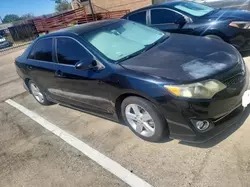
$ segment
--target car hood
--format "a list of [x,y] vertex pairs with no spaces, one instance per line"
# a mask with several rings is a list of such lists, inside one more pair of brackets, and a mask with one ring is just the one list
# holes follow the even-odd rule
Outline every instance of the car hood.
[[224,42],[213,39],[193,36],[177,34],[171,34],[169,38],[162,43],[147,51],[135,57],[122,62],[119,64],[124,67],[131,70],[148,74],[172,80],[183,82],[193,82],[195,81],[213,77],[221,72],[226,71],[235,65],[236,65],[240,57],[238,52],[230,45]]
[[250,12],[242,10],[230,9],[220,9],[220,10],[214,13],[207,16],[206,17],[206,18],[211,19],[218,19],[216,20],[221,19],[219,20],[224,19],[231,19],[239,21],[243,21],[244,19],[244,21],[249,20],[250,22]]

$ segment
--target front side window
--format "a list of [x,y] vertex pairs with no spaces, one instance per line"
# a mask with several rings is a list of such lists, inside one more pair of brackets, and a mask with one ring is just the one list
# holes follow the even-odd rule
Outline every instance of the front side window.
[[57,58],[59,63],[61,64],[74,65],[78,62],[82,60],[86,59],[90,57],[90,55],[79,43],[74,40],[70,38],[57,38]]
[[147,25],[146,24],[146,11],[142,12],[136,13],[128,17],[129,20],[133,21],[143,24]]
[[53,61],[52,56],[52,43],[53,39],[51,38],[47,38],[49,39],[44,39],[37,41],[34,45],[28,58],[31,59],[42,61],[51,62]]
[[181,2],[174,6],[176,9],[193,16],[200,17],[205,15],[215,10],[215,9],[201,4],[189,2]]
[[109,59],[116,61],[123,59],[133,54],[141,51],[169,34],[164,34],[164,33],[155,29],[132,22],[124,20],[120,20],[122,21],[117,22],[90,32],[82,34],[82,37],[95,47],[98,50]]
[[165,9],[154,9],[152,10],[151,11],[151,24],[163,24],[174,23],[175,21],[180,19],[184,17],[183,16],[173,11]]

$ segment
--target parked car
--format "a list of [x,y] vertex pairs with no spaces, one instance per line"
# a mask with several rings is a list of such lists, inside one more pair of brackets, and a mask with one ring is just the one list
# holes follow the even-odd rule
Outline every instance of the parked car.
[[167,136],[188,141],[202,142],[211,138],[232,124],[230,120],[234,120],[242,109],[242,104],[246,107],[250,101],[248,92],[249,77],[247,69],[241,56],[235,48],[224,42],[207,38],[186,35],[165,33],[143,25],[125,20],[107,20],[77,26],[45,35],[35,40],[21,56],[16,59],[17,72],[24,81],[24,85],[39,103],[46,105],[53,103],[57,103],[115,120],[121,123],[125,122],[136,135],[148,141],[158,141]]
[[13,43],[7,40],[5,40],[7,39],[1,36],[0,37],[0,49],[2,49],[10,47],[14,44]]
[[216,8],[232,8],[237,9],[250,10],[250,0],[186,0],[188,1],[192,1],[198,3],[202,3],[202,4],[210,6]]
[[[184,0],[187,1],[203,4],[214,8],[230,8],[246,10],[250,11],[250,0]],[[179,0],[153,0],[154,4],[162,3],[164,2],[177,1]]]
[[123,17],[126,19],[141,23],[149,26],[157,28],[163,31],[201,36],[205,36],[216,39],[223,40],[231,44],[239,50],[244,56],[249,55],[248,52],[250,52],[250,12],[240,10],[224,9],[216,9],[203,5],[191,2],[179,1],[175,2],[169,2],[156,5],[149,6],[135,11],[128,14]]

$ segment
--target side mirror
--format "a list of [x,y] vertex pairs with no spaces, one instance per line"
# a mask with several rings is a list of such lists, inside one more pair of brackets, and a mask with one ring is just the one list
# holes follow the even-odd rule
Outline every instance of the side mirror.
[[90,70],[100,70],[104,68],[104,67],[100,62],[101,66],[101,68],[97,61],[93,59],[91,63],[86,63],[86,61],[84,60],[82,60],[76,63],[75,67],[76,69],[85,71]]
[[187,23],[187,19],[186,21],[185,17],[182,17],[180,18],[176,20],[175,19],[175,24],[177,24],[181,27],[185,25]]

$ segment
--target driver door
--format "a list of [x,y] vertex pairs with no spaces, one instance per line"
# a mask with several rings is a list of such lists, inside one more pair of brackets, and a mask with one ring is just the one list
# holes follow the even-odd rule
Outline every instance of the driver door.
[[62,103],[63,103],[80,108],[89,110],[94,112],[99,111],[109,113],[113,107],[109,101],[109,90],[107,89],[108,85],[105,83],[105,79],[109,73],[107,67],[99,71],[97,70],[95,71],[91,69],[86,70],[76,69],[75,64],[80,61],[88,66],[95,59],[93,55],[91,55],[81,43],[74,39],[69,37],[57,37],[55,46],[56,50],[56,58],[57,60],[55,78],[55,83],[51,89],[49,90],[51,94],[53,94],[54,98]]
[[[187,19],[191,20],[191,18],[185,17],[181,14],[177,12],[170,9],[162,8],[157,8],[155,9],[151,9],[149,15],[149,26],[154,27],[163,31],[168,32],[175,33],[190,34],[193,32],[193,28],[189,21],[187,21]],[[182,23],[182,24],[179,23],[183,22]]]
[[184,19],[185,21],[185,18],[180,14],[171,10],[163,8],[158,8],[156,9],[151,9],[150,12],[150,19],[149,26],[154,27],[163,31],[169,32],[180,33],[181,33],[181,25],[177,24],[178,20]]

